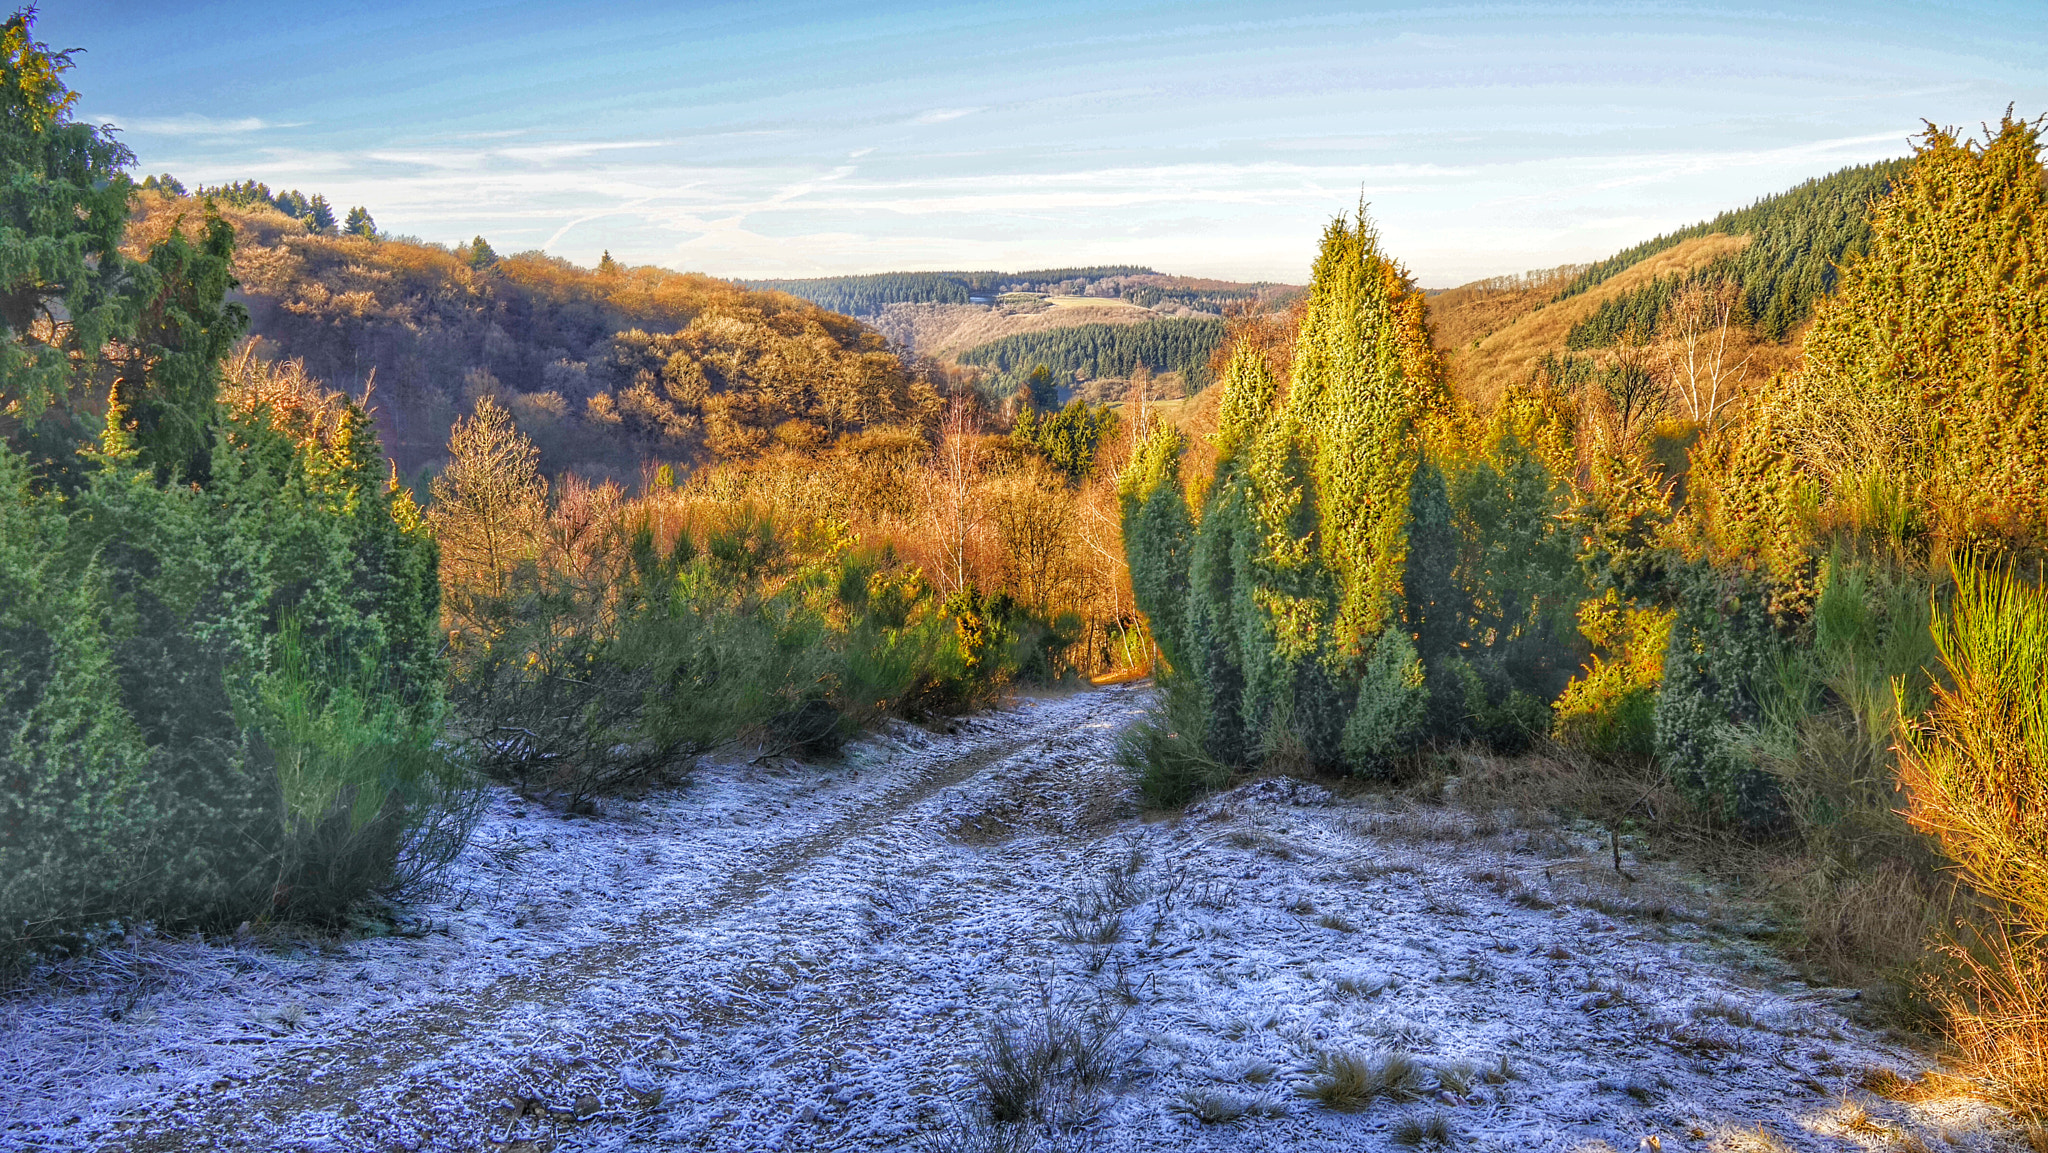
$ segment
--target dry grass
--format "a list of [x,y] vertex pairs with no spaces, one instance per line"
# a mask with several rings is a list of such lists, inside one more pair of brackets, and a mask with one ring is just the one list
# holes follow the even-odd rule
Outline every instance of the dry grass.
[[1449,1118],[1440,1110],[1423,1116],[1409,1115],[1396,1124],[1390,1134],[1390,1141],[1403,1147],[1446,1146],[1452,1141],[1454,1134]]
[[1407,1052],[1395,1051],[1373,1058],[1350,1052],[1323,1052],[1318,1059],[1319,1077],[1302,1091],[1304,1095],[1331,1109],[1344,1112],[1361,1111],[1381,1099],[1399,1102],[1419,1100],[1426,1086],[1422,1067]]
[[1099,1005],[1086,1008],[1054,1001],[1048,992],[1035,1015],[1020,1025],[992,1027],[972,1065],[986,1117],[1001,1126],[1023,1123],[1071,1124],[1091,1115],[1097,1096],[1115,1077],[1121,1063],[1117,1040],[1122,1017]]

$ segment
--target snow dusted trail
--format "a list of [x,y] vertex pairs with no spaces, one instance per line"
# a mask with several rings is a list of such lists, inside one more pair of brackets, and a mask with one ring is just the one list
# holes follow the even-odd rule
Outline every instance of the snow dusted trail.
[[[1168,820],[1142,820],[1112,753],[1116,735],[1143,707],[1143,688],[1122,687],[1025,701],[938,732],[897,725],[826,766],[707,763],[685,787],[574,819],[498,795],[449,893],[421,906],[422,934],[336,943],[151,941],[111,951],[47,988],[0,1003],[0,1148],[133,1150],[816,1149],[975,1148],[955,1131],[977,1102],[976,1070],[992,1022],[1028,1031],[1048,1010],[1102,1020],[1111,1073],[1067,1111],[1081,1123],[1053,1143],[1072,1148],[1329,1150],[1388,1147],[1402,1121],[1442,1115],[1458,1148],[1631,1150],[1653,1135],[1667,1148],[1909,1149],[1912,1138],[1978,1149],[2017,1147],[1991,1111],[1964,1101],[1899,1105],[1857,1088],[1868,1069],[1916,1073],[1923,1061],[1845,1020],[1836,991],[1807,989],[1723,919],[1697,878],[1632,858],[1616,876],[1605,845],[1578,831],[1377,796],[1339,801],[1315,784],[1258,780]],[[1411,1052],[1425,1069],[1423,1098],[1338,1113],[1304,1096],[1334,1056]]]

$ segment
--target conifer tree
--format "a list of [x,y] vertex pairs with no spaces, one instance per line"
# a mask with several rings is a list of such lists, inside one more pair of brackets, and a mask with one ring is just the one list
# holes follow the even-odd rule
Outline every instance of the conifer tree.
[[461,253],[473,268],[480,269],[488,268],[497,262],[498,256],[488,243],[481,235],[476,235]]
[[315,194],[308,203],[305,218],[309,231],[323,235],[332,235],[336,230],[337,221],[331,205],[324,196]]
[[[1147,578],[1140,606],[1181,653],[1178,672],[1199,682],[1207,754],[1229,764],[1282,749],[1316,763],[1373,772],[1422,734],[1422,667],[1406,630],[1388,627],[1399,611],[1410,514],[1410,482],[1421,459],[1424,425],[1445,415],[1449,402],[1423,317],[1422,299],[1400,268],[1379,252],[1377,237],[1362,214],[1353,222],[1339,219],[1326,230],[1296,351],[1291,387],[1283,402],[1262,353],[1240,345],[1226,371],[1216,444],[1219,464],[1188,546],[1173,549],[1159,527],[1173,519],[1150,511],[1155,497],[1127,502],[1126,537],[1128,555],[1185,558],[1186,577]],[[1146,472],[1127,482],[1133,494],[1160,493],[1158,462],[1140,454]]]
[[364,206],[355,206],[348,211],[343,227],[343,232],[348,235],[376,239],[377,229],[374,221]]
[[1033,410],[1040,412],[1051,412],[1059,408],[1058,391],[1050,367],[1040,363],[1020,382],[1017,392],[1018,411]]
[[133,155],[113,137],[70,118],[77,96],[65,87],[61,75],[73,66],[68,52],[54,52],[32,37],[33,9],[18,13],[0,26],[0,327],[0,411],[33,425],[50,406],[69,399],[73,357],[91,362],[108,340],[134,323],[138,303],[129,286],[136,266],[119,252],[132,184],[125,171]]

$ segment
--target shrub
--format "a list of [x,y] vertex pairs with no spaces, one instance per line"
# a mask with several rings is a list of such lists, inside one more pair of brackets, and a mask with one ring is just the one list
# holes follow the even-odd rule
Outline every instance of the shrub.
[[434,654],[433,546],[376,474],[377,446],[361,408],[327,397],[332,420],[314,420],[278,400],[220,407],[206,486],[158,486],[113,404],[104,441],[77,496],[60,504],[32,491],[22,459],[0,446],[6,578],[23,593],[0,612],[0,653],[13,688],[0,699],[0,770],[10,836],[0,843],[0,912],[7,951],[59,942],[111,919],[219,926],[245,919],[337,920],[369,892],[420,876],[451,857],[468,831],[465,774],[438,752],[442,668]]
[[1784,658],[1788,646],[1770,612],[1768,591],[1758,577],[1700,562],[1677,575],[1678,597],[1655,715],[1656,754],[1675,784],[1717,819],[1757,832],[1781,826],[1787,816],[1777,779],[1745,753],[1738,728],[1761,720],[1764,693]]
[[1581,632],[1597,651],[1582,674],[1570,683],[1556,705],[1555,734],[1564,743],[1601,756],[1649,757],[1655,749],[1655,710],[1675,611],[1625,604],[1612,589],[1598,599],[1589,599],[1580,606],[1578,616]]

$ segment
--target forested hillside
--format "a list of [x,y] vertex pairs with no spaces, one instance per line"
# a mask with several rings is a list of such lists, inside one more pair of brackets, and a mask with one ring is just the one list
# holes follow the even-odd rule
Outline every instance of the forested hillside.
[[1149,268],[1133,266],[1098,266],[1013,272],[911,272],[803,279],[748,281],[750,288],[785,292],[850,315],[870,317],[892,304],[939,304],[992,303],[1005,294],[1022,293],[1070,295],[1102,299],[1122,299],[1144,307],[1218,313],[1229,303],[1256,298],[1280,286],[1240,283],[1160,274]]
[[1191,394],[1210,384],[1209,362],[1225,336],[1221,319],[1172,318],[1127,325],[1091,324],[1008,337],[966,350],[956,357],[963,364],[986,368],[1001,381],[1016,381],[1041,366],[1049,368],[1062,385],[1099,378],[1127,378],[1141,365],[1151,373],[1181,373]]
[[[912,376],[879,336],[854,321],[781,293],[754,291],[707,276],[605,262],[591,271],[539,254],[497,255],[481,237],[456,249],[317,227],[276,207],[275,197],[251,181],[208,197],[235,235],[234,275],[265,357],[303,361],[307,374],[353,392],[375,383],[372,404],[388,450],[408,477],[443,457],[450,424],[484,395],[496,398],[540,448],[545,470],[635,480],[647,459],[683,463],[755,453],[775,438],[811,441],[876,426],[929,423],[937,407],[931,387]],[[139,255],[181,226],[190,233],[205,210],[200,201],[165,188],[140,192],[125,248]]]
[[1886,193],[1905,161],[1849,168],[1625,250],[1601,262],[1462,286],[1431,298],[1429,310],[1437,344],[1447,353],[1457,388],[1474,398],[1491,398],[1505,388],[1541,378],[1572,386],[1592,380],[1617,395],[1647,388],[1652,377],[1682,371],[1695,381],[1711,376],[1698,403],[1720,406],[1750,383],[1799,364],[1803,329],[1818,301],[1833,289],[1840,268],[1860,255],[1870,238],[1869,206]]

